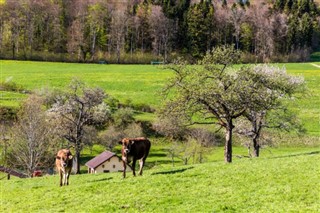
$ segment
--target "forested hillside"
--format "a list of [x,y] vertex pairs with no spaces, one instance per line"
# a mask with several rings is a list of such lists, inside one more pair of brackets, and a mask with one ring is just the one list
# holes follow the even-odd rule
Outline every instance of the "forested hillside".
[[106,61],[112,63],[149,63],[153,60],[169,61],[178,56],[183,56],[192,61],[199,59],[209,50],[216,46],[230,44],[243,51],[242,62],[269,61],[304,61],[308,59],[311,52],[319,50],[320,26],[319,5],[312,0],[271,0],[267,1],[203,0],[117,0],[68,0],[6,0],[0,2],[0,58],[36,60],[91,62]]

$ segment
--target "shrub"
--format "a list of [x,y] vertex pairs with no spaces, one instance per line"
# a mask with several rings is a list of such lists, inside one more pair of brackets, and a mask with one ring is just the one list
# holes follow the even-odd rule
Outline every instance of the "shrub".
[[123,132],[118,130],[115,126],[110,126],[108,129],[102,132],[101,133],[99,136],[99,143],[104,146],[108,149],[112,151],[114,147],[115,146],[116,146],[118,141],[119,141],[124,137],[124,133]]
[[315,52],[311,54],[310,57],[310,61],[312,61],[317,62],[315,61],[319,62],[320,60],[320,52]]
[[0,121],[12,121],[16,119],[17,117],[17,113],[18,109],[16,108],[1,106],[0,107]]
[[127,127],[124,131],[124,136],[127,137],[132,138],[139,137],[143,136],[143,130],[140,124],[134,123],[132,123],[127,126]]
[[133,109],[139,111],[143,112],[154,113],[155,111],[155,109],[154,109],[147,104],[143,103],[139,103],[137,104],[133,104],[132,107]]
[[197,141],[201,145],[206,147],[214,145],[219,145],[224,143],[222,136],[218,134],[216,134],[206,129],[202,128],[193,128],[188,131],[190,139]]
[[107,148],[107,149],[112,150],[122,138],[127,137],[131,138],[143,136],[143,133],[141,125],[135,123],[131,123],[124,129],[122,129],[113,125],[111,126],[109,126],[109,128],[101,133],[99,137],[99,143]]
[[118,107],[120,103],[121,102],[117,99],[113,97],[109,96],[108,96],[105,101],[106,104],[112,108],[118,108]]
[[12,79],[9,79],[3,82],[0,82],[0,90],[5,91],[10,91],[24,93],[29,93],[31,92],[23,88],[23,86],[16,83],[12,81],[10,80]]
[[181,125],[181,121],[177,118],[173,117],[166,117],[168,118],[158,119],[158,121],[154,122],[153,127],[158,133],[172,139],[176,139],[180,140],[185,139],[185,137],[187,130],[185,126]]
[[122,129],[126,128],[129,124],[133,123],[135,119],[134,118],[133,116],[134,114],[133,110],[130,108],[120,108],[112,115],[114,125],[118,128],[122,128]]

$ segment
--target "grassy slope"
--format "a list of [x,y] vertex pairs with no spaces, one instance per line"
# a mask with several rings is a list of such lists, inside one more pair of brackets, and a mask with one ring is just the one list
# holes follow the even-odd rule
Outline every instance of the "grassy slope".
[[295,102],[290,103],[290,107],[298,112],[303,122],[305,127],[308,131],[308,134],[313,135],[319,136],[320,134],[320,104],[320,89],[319,85],[320,81],[320,68],[312,66],[311,64],[307,64],[303,63],[299,64],[295,63],[285,64],[286,67],[289,73],[295,75],[304,77],[307,84],[308,90],[307,94],[303,97]]
[[[0,61],[0,80],[12,79],[13,82],[23,85],[28,90],[48,88],[60,88],[66,86],[72,78],[76,77],[81,79],[86,82],[91,86],[98,86],[102,88],[109,94],[123,102],[129,99],[135,104],[143,103],[155,107],[159,106],[160,98],[158,94],[159,90],[163,87],[171,72],[159,69],[158,66],[144,65],[114,65],[82,64],[57,63],[43,62],[9,61]],[[295,63],[291,64],[279,64],[279,66],[286,66],[289,73],[296,75],[303,75],[311,92],[300,100],[291,104],[291,108],[295,110],[300,114],[309,134],[315,136],[320,136],[319,123],[320,107],[320,87],[318,86],[320,81],[320,69],[309,64],[305,63],[298,64]],[[19,102],[26,95],[0,91],[0,105],[13,106],[18,106]],[[150,119],[153,115],[140,115],[141,119]]]
[[[135,103],[144,103],[154,106],[158,104],[159,100],[157,93],[162,87],[170,72],[161,70],[156,66],[146,65],[110,65],[88,64],[53,63],[47,62],[4,61],[0,61],[0,80],[3,81],[10,79],[17,84],[22,85],[29,90],[47,88],[61,88],[69,84],[73,78],[77,78],[83,80],[91,86],[97,86],[103,88],[109,94],[123,101],[130,99]],[[4,104],[1,100],[0,104]]]
[[8,181],[0,181],[1,187],[0,212],[141,212],[316,212],[320,209],[319,196],[319,171],[320,149],[310,152],[300,152],[295,154],[249,160],[245,159],[238,160],[231,164],[220,162],[209,163],[190,166],[173,167],[163,167],[159,166],[146,171],[142,177],[133,177],[130,173],[126,179],[122,179],[121,174],[75,175],[71,176],[69,187],[58,188],[58,176],[29,179],[23,179]]

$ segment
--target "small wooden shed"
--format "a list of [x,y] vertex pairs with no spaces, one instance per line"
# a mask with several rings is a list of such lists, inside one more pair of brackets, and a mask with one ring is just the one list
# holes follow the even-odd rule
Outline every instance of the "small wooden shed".
[[[123,170],[123,166],[122,159],[116,155],[116,154],[109,151],[104,151],[99,155],[89,161],[85,164],[88,168],[88,173],[94,174],[97,173],[101,173],[118,172],[122,172]],[[132,171],[131,167],[128,164],[127,169],[127,171]]]

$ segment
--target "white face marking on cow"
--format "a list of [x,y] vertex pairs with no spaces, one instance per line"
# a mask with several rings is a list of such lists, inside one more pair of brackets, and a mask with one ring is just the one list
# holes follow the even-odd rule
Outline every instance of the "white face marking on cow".
[[130,150],[126,148],[127,149],[124,149],[125,154],[127,154],[131,151]]

